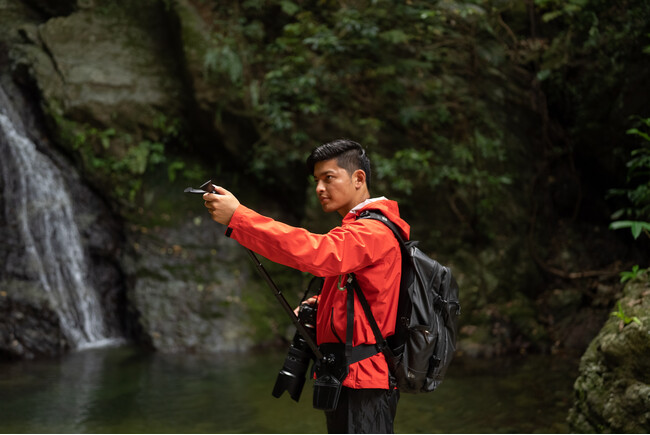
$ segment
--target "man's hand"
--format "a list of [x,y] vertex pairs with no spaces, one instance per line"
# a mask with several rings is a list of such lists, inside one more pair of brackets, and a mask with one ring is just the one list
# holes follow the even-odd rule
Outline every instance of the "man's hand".
[[208,210],[213,220],[224,225],[228,225],[235,211],[240,204],[236,197],[230,192],[223,188],[218,186],[214,186],[217,194],[207,193],[202,196],[205,201],[205,206]]
[[[313,305],[318,303],[318,297],[314,296],[313,296],[302,302],[301,305],[306,304],[308,304]],[[297,317],[300,309],[300,306],[299,306],[294,309],[294,313]]]

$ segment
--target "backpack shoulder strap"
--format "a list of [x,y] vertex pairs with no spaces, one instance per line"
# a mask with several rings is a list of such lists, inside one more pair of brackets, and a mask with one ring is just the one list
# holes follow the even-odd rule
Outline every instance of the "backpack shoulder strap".
[[358,283],[354,274],[350,274],[346,287],[349,295],[356,293],[366,316],[369,321],[372,330],[376,340],[376,345],[379,351],[383,352],[387,349],[389,353],[390,351],[389,347],[384,337],[383,337],[366,298]]
[[[395,357],[388,343],[381,333],[368,302],[363,293],[354,274],[350,274],[346,287],[349,294],[356,293],[368,321],[375,337],[377,347],[384,355],[391,373],[390,382],[392,386],[396,386],[396,380],[393,375],[396,369],[396,364]],[[402,260],[408,258],[408,249],[406,242],[397,226],[380,212],[376,210],[368,210],[360,213],[357,219],[371,219],[378,220],[385,224],[393,233],[399,244],[402,256]]]
[[353,294],[356,293],[368,321],[375,337],[376,343],[374,346],[378,351],[383,353],[388,365],[391,374],[390,379],[390,385],[395,386],[396,382],[392,374],[396,368],[394,356],[386,340],[383,336],[375,319],[368,302],[356,279],[355,275],[351,273],[346,284],[346,288],[348,293],[348,305],[347,309],[348,315],[348,335],[346,341],[346,354],[352,350],[352,343],[351,324],[354,314]]
[[400,231],[397,226],[380,212],[376,210],[368,210],[360,213],[357,219],[371,219],[378,220],[385,224],[392,231],[399,243],[402,249],[406,249],[406,242],[402,236]]

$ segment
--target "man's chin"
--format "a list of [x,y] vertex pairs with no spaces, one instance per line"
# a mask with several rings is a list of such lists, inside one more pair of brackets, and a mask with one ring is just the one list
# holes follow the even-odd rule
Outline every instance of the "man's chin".
[[326,203],[321,203],[322,210],[326,213],[331,213],[336,211],[335,209],[328,204]]

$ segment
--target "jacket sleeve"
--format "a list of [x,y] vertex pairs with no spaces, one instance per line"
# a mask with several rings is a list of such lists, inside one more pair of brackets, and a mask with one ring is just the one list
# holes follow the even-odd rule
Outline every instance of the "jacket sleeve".
[[333,276],[352,272],[370,265],[383,258],[390,248],[390,244],[385,242],[387,237],[394,238],[389,229],[380,222],[367,219],[352,222],[333,229],[326,234],[314,234],[304,229],[291,226],[264,216],[240,204],[230,222],[227,234],[242,245],[262,255],[272,261],[318,276]]

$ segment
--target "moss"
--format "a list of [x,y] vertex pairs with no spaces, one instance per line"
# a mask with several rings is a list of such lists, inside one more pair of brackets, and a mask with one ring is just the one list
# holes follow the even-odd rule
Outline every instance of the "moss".
[[[61,116],[54,103],[48,112],[54,123],[57,142],[75,157],[85,176],[90,182],[128,212],[142,196],[137,196],[147,180],[152,178],[164,186],[179,172],[201,173],[201,168],[189,165],[187,170],[184,162],[166,152],[164,143],[183,143],[183,130],[178,119],[167,120],[166,116],[160,112],[155,118],[148,139],[123,129],[109,128],[101,129]],[[170,196],[167,191],[157,197],[163,200],[155,203],[161,206],[155,215],[164,214],[176,209],[178,204],[174,201],[166,201]],[[163,172],[155,173],[160,166]],[[156,174],[164,174],[165,178],[161,178]],[[154,202],[151,197],[150,203]]]
[[210,45],[210,39],[209,32],[205,27],[205,23],[198,14],[196,10],[185,1],[175,1],[172,8],[180,24],[181,35],[184,52],[188,62],[202,65],[207,51]]

